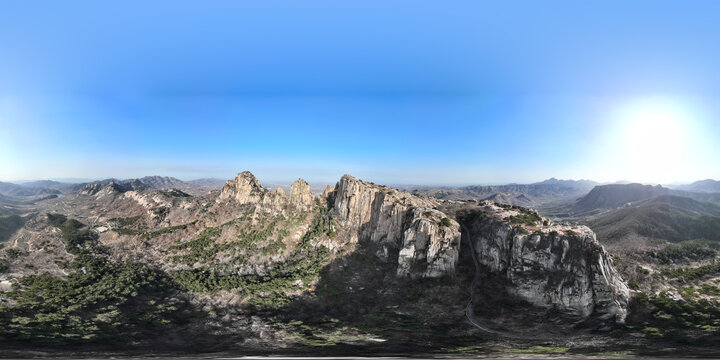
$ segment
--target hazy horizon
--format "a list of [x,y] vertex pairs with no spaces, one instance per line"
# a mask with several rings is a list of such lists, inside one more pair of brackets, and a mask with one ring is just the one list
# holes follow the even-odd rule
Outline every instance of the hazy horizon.
[[382,184],[475,184],[530,183],[553,177],[613,182],[672,183],[720,178],[720,100],[720,26],[716,19],[720,3],[622,2],[616,0],[588,7],[568,0],[546,3],[398,2],[337,3],[320,1],[296,3],[218,1],[211,4],[176,6],[171,2],[113,4],[80,1],[67,3],[5,4],[0,23],[0,181],[55,178],[132,178],[159,173],[184,179],[211,177],[226,179],[247,168],[266,181],[301,177],[318,182],[336,181],[344,172]]
[[[520,185],[540,183],[552,179],[563,181],[590,181],[601,185],[625,183],[640,183],[644,185],[655,185],[670,186],[687,185],[699,181],[716,179],[699,179],[688,182],[673,182],[669,183],[649,182],[636,182],[623,179],[602,182],[591,179],[563,179],[553,177],[544,179],[526,182],[520,182],[512,181],[508,182],[490,183],[477,182],[471,183],[398,183],[389,182],[380,184],[389,186],[416,187],[448,187],[471,186],[495,186],[515,184],[522,184]],[[175,178],[179,180],[188,182],[198,180],[218,180],[225,181],[233,179],[236,175],[225,177],[212,177],[184,178],[168,175],[155,174],[133,177],[119,177],[115,176],[100,178],[54,178],[32,179],[22,179],[9,181],[5,180],[0,181],[18,184],[48,180],[68,184],[86,183],[111,179],[121,180],[119,181],[155,176]],[[338,181],[342,175],[333,180],[316,180],[312,178],[302,177],[297,177],[290,179],[265,179],[258,176],[250,170],[246,170],[251,172],[256,176],[263,186],[272,185],[289,185],[299,178],[301,178],[311,184],[328,184],[332,185]],[[377,182],[373,179],[361,178],[361,180]]]

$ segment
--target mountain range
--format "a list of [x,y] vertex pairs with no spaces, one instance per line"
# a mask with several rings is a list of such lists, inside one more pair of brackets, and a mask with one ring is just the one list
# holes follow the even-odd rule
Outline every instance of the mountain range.
[[[720,275],[715,259],[720,258],[720,207],[717,194],[638,184],[598,184],[593,182],[550,179],[539,183],[418,189],[408,192],[346,176],[319,195],[301,178],[288,187],[264,185],[247,170],[227,181],[201,180],[190,182],[159,176],[75,184],[44,182],[3,187],[16,195],[0,195],[0,303],[0,341],[15,349],[62,345],[96,349],[116,349],[119,345],[164,352],[217,350],[258,353],[338,351],[380,354],[395,351],[444,352],[482,343],[497,348],[506,340],[487,343],[488,334],[532,346],[536,341],[571,342],[579,348],[634,349],[670,346],[677,341],[716,341],[718,334],[713,326],[720,318],[707,304],[720,304],[720,290],[713,281]],[[539,204],[539,211],[517,203]],[[618,339],[617,333],[633,335]]]

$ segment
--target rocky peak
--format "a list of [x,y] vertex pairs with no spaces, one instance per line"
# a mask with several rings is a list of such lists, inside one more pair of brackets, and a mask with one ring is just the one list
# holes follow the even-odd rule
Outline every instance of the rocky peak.
[[292,204],[303,206],[312,206],[315,200],[315,197],[312,193],[309,185],[306,181],[302,179],[298,179],[291,185],[290,192],[290,200]]
[[280,195],[285,196],[286,194],[285,190],[281,187],[283,186],[278,186],[277,190],[275,191]]
[[333,187],[329,185],[323,190],[322,197],[327,198],[334,192],[334,187]]
[[598,241],[592,230],[585,226],[555,223],[540,217],[535,211],[518,207],[484,202],[460,216],[468,240],[475,253],[473,257],[483,271],[485,280],[481,292],[505,293],[510,297],[550,311],[559,310],[566,316],[582,321],[592,317],[601,321],[607,326],[617,323],[623,323],[627,312],[629,290],[613,267],[608,254]]
[[243,171],[237,175],[235,179],[227,181],[224,185],[219,196],[220,199],[234,199],[241,203],[251,203],[260,201],[264,196],[267,191],[261,185],[255,176],[250,171]]

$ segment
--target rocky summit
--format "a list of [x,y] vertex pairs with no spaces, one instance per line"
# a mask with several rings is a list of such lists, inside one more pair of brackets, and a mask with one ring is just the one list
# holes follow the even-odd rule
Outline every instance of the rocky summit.
[[[0,271],[0,280],[9,291],[2,293],[0,338],[19,344],[111,344],[129,338],[140,346],[179,348],[200,343],[209,348],[247,349],[300,348],[314,343],[371,346],[379,336],[397,345],[412,342],[415,337],[436,337],[446,333],[466,338],[492,331],[508,336],[525,336],[531,323],[542,323],[549,337],[618,328],[628,316],[628,288],[613,266],[611,258],[588,227],[551,221],[530,209],[487,201],[442,200],[375,184],[346,175],[319,195],[313,195],[307,182],[299,178],[289,189],[267,190],[253,174],[245,170],[218,190],[195,197],[177,189],[158,189],[130,181],[89,184],[61,198],[45,199],[19,221],[19,228],[5,243]],[[102,298],[84,296],[103,292]]]
[[504,206],[489,202],[463,213],[463,225],[485,281],[483,286],[490,288],[497,283],[509,297],[546,310],[560,311],[564,318],[583,321],[593,317],[602,321],[607,328],[616,323],[624,323],[627,313],[629,290],[613,267],[608,254],[598,242],[594,233],[587,226],[555,224],[532,211],[524,208]]

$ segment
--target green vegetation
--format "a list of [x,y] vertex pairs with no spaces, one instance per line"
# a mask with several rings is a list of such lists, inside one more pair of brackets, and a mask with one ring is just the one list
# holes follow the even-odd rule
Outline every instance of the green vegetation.
[[[271,309],[286,305],[289,301],[285,293],[289,291],[302,289],[304,284],[309,284],[317,278],[321,270],[329,261],[329,250],[323,246],[317,246],[313,244],[314,240],[330,231],[332,225],[323,208],[319,208],[309,231],[307,231],[298,245],[284,261],[275,265],[267,276],[251,275],[240,275],[207,268],[178,271],[171,274],[174,281],[188,291],[197,292],[213,293],[222,290],[231,290],[247,296],[253,296],[249,303],[258,310]],[[241,233],[239,241],[222,245],[226,247],[240,247],[246,250],[255,249],[256,241],[264,241],[268,236],[272,235],[276,219],[260,232]],[[285,245],[278,245],[279,240],[275,240],[260,251],[268,254],[281,250]],[[185,248],[192,248],[186,244],[179,245]],[[209,247],[213,249],[219,247]]]
[[62,233],[62,238],[66,241],[67,245],[66,248],[68,252],[76,255],[82,246],[88,244],[93,245],[98,236],[89,229],[84,229],[84,224],[74,219],[69,219],[60,214],[48,214],[47,216],[50,224],[60,229]]
[[188,291],[213,293],[222,290],[235,290],[244,295],[252,295],[262,293],[281,293],[299,287],[293,283],[298,280],[308,283],[314,280],[323,266],[328,262],[329,252],[324,246],[314,247],[307,242],[302,242],[293,252],[287,260],[275,266],[268,276],[248,275],[224,274],[214,270],[204,269],[198,269],[179,271],[172,274],[173,280]]
[[541,220],[540,216],[535,213],[531,214],[520,214],[506,217],[508,218],[505,219],[509,221],[513,224],[526,224],[530,226],[534,226],[538,224],[536,223]]
[[11,248],[7,249],[6,248],[5,252],[8,258],[12,259],[17,258],[21,256],[26,255],[22,250]]
[[197,222],[195,221],[194,221],[190,223],[173,226],[167,227],[157,230],[143,233],[142,236],[146,238],[146,239],[150,239],[158,236],[163,234],[170,233],[174,232],[174,231],[186,229],[189,226],[193,225]]
[[108,221],[115,223],[115,224],[120,227],[116,228],[112,230],[121,235],[138,235],[144,233],[147,227],[141,215],[130,217],[125,217],[113,218]]
[[215,255],[221,250],[216,246],[212,246],[215,238],[221,234],[222,230],[218,228],[210,227],[203,230],[203,232],[196,238],[188,242],[170,247],[169,250],[191,250],[188,254],[173,257],[174,262],[180,262],[191,265],[197,262],[209,262],[213,260]]
[[280,240],[275,240],[268,245],[264,247],[260,250],[263,255],[270,255],[277,254],[285,250],[287,248],[286,247],[285,243]]
[[14,232],[23,226],[24,222],[23,218],[17,215],[9,215],[5,216],[0,216],[0,242],[4,241],[10,238]]
[[639,285],[637,281],[633,279],[632,279],[628,281],[628,286],[629,288],[634,290],[638,290],[640,286]]
[[720,274],[720,262],[714,262],[711,264],[695,267],[687,267],[667,269],[663,270],[662,274],[668,277],[676,279],[682,281],[688,281],[700,279],[708,275],[715,275]]
[[537,212],[523,207],[512,205],[506,205],[498,204],[501,208],[508,210],[515,210],[520,213],[517,215],[512,215],[504,218],[514,224],[525,224],[531,226],[536,226],[538,222],[542,222],[542,219]]
[[[176,255],[171,259],[175,262],[190,265],[197,263],[205,264],[213,262],[217,254],[229,251],[234,256],[231,261],[231,265],[238,265],[245,261],[254,253],[259,250],[264,255],[278,254],[284,250],[286,246],[282,239],[290,234],[285,230],[278,230],[279,234],[275,240],[269,239],[275,234],[278,221],[285,220],[284,216],[280,215],[275,217],[267,226],[259,230],[249,230],[250,224],[246,224],[247,230],[241,230],[238,236],[238,240],[225,243],[218,243],[214,241],[222,232],[221,227],[213,228],[207,228],[195,239],[185,243],[170,247],[169,250],[189,250],[189,253],[182,255]],[[262,226],[266,221],[264,217],[261,221]],[[266,246],[259,248],[259,244],[266,244]],[[235,222],[232,221],[222,225],[228,225]]]
[[197,221],[190,222],[190,223],[167,227],[152,231],[147,231],[147,227],[139,214],[138,216],[123,218],[114,218],[109,220],[115,223],[121,227],[112,229],[117,233],[123,235],[140,235],[145,238],[150,239],[165,234],[185,229],[189,226],[194,225]]
[[114,264],[101,257],[93,255],[86,247],[94,247],[95,238],[93,233],[85,229],[82,223],[64,216],[49,214],[48,218],[51,224],[61,229],[67,250],[76,257],[67,265],[72,272],[64,279],[45,274],[25,276],[19,279],[19,286],[5,295],[16,304],[0,307],[0,334],[6,338],[54,344],[96,341],[111,342],[123,342],[140,336],[145,337],[155,333],[155,327],[171,322],[173,314],[177,311],[177,303],[168,297],[170,283],[164,274],[137,263]]
[[439,225],[442,227],[448,227],[452,225],[452,224],[451,220],[447,217],[443,217],[439,223]]
[[706,259],[710,259],[715,257],[720,246],[720,243],[714,241],[702,240],[693,240],[675,244],[671,244],[660,250],[647,251],[648,256],[655,259],[661,264],[672,264],[684,261],[697,261]]
[[144,222],[141,221],[141,215],[138,215],[133,217],[117,218],[113,218],[109,220],[109,221],[117,223],[118,225],[119,226],[124,228],[129,227],[141,226],[145,226]]
[[496,203],[497,206],[503,209],[507,210],[511,210],[515,208],[515,206],[507,204],[504,204]]
[[720,289],[714,286],[708,285],[700,288],[688,287],[684,288],[679,292],[684,301],[675,301],[668,292],[664,291],[656,295],[652,294],[639,293],[634,296],[631,304],[632,310],[636,312],[636,320],[641,314],[645,317],[641,318],[642,322],[628,325],[628,328],[641,331],[652,336],[663,337],[680,337],[679,330],[695,330],[710,335],[720,335],[720,303],[699,297],[697,293],[720,293]]
[[143,231],[125,228],[117,228],[112,230],[121,235],[138,235],[143,233]]
[[9,264],[8,260],[4,259],[0,259],[0,273],[2,273],[8,270],[9,268]]

